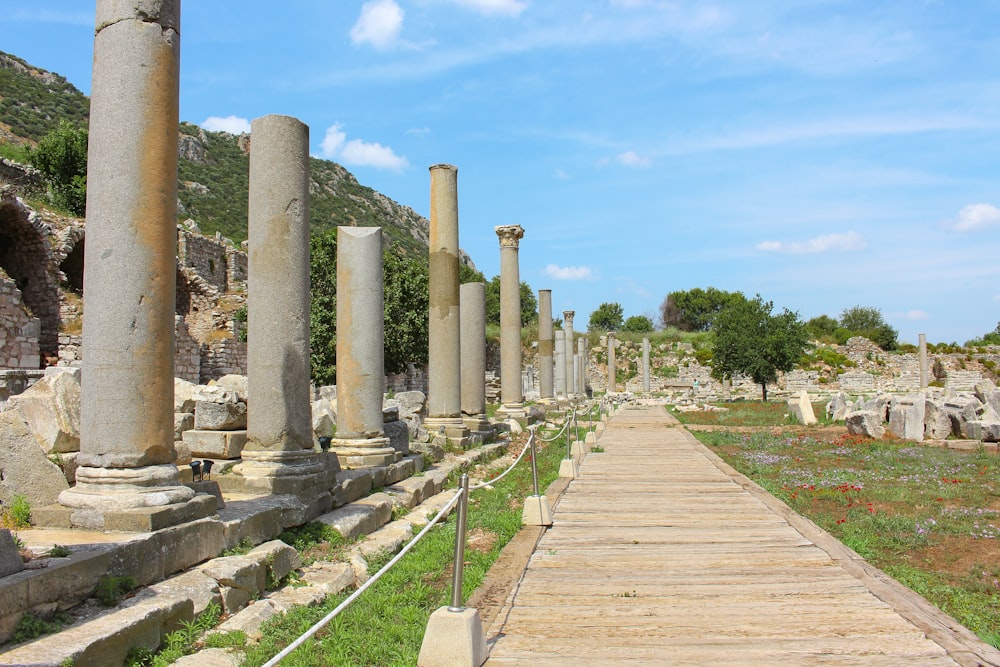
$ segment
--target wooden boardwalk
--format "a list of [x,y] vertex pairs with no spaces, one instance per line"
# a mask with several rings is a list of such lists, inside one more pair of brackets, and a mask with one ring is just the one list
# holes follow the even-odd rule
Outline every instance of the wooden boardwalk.
[[857,555],[726,465],[677,424],[661,407],[626,409],[611,419],[599,442],[606,452],[589,454],[554,510],[554,526],[542,537],[520,583],[486,634],[492,650],[486,666],[525,665],[613,666],[618,665],[1000,665],[1000,654],[915,594],[861,560]]

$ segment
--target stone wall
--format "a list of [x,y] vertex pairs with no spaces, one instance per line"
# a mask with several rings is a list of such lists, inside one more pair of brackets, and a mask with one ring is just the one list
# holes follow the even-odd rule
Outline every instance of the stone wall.
[[244,290],[248,274],[248,262],[246,253],[232,244],[232,242],[218,234],[214,237],[207,237],[182,227],[178,227],[178,266],[189,268],[220,293],[231,291]]
[[174,376],[196,384],[200,383],[201,377],[201,346],[191,335],[184,319],[180,316],[175,316],[175,361]]
[[0,367],[15,369],[38,369],[40,365],[39,339],[40,323],[38,319],[29,315],[23,305],[20,291],[13,280],[6,276],[0,268],[0,318],[5,324],[0,330]]
[[421,391],[426,395],[428,391],[428,375],[426,365],[420,366],[411,363],[405,372],[401,373],[386,375],[386,392],[400,393],[407,391]]
[[200,384],[205,384],[228,374],[247,375],[247,343],[239,340],[235,337],[230,337],[201,345]]

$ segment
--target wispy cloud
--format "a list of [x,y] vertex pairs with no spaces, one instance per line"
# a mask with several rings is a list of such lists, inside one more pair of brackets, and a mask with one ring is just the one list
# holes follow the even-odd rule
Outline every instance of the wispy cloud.
[[586,266],[572,267],[563,267],[553,264],[548,264],[543,271],[543,274],[552,278],[559,280],[583,280],[592,278],[592,272],[591,268]]
[[983,230],[1000,224],[1000,208],[986,203],[969,204],[962,208],[957,219],[945,221],[942,225],[947,229],[959,232],[970,232]]
[[427,127],[422,127],[418,128],[410,128],[405,131],[406,134],[411,135],[416,135],[421,136],[430,134],[431,130]]
[[455,4],[478,12],[487,15],[503,15],[513,17],[519,16],[527,7],[527,2],[520,0],[450,0]]
[[251,125],[248,119],[232,115],[224,117],[212,116],[207,118],[201,123],[201,127],[209,131],[221,131],[233,134],[249,133],[251,130]]
[[369,143],[358,139],[348,140],[346,134],[339,123],[328,127],[321,145],[321,150],[324,157],[337,160],[346,165],[359,166],[366,166],[395,171],[401,171],[408,167],[409,163],[405,157],[397,156],[391,148],[376,142]]
[[765,241],[759,243],[755,246],[757,250],[768,252],[775,252],[789,254],[811,254],[831,252],[845,252],[861,250],[867,247],[867,242],[861,235],[854,231],[850,231],[844,234],[835,233],[821,236],[800,242]]
[[403,25],[404,11],[394,0],[371,0],[362,5],[360,17],[350,31],[350,36],[353,43],[357,45],[369,43],[377,49],[386,49],[395,44],[399,37]]
[[641,168],[650,167],[652,164],[652,160],[646,156],[641,156],[635,152],[630,150],[622,153],[616,156],[616,161],[625,166]]
[[904,316],[906,320],[915,321],[919,321],[928,320],[930,317],[928,313],[922,310],[914,309],[906,312]]

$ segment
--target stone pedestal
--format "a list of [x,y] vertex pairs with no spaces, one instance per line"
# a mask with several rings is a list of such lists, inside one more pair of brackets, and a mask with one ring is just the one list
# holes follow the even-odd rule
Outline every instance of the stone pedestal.
[[520,225],[506,225],[494,228],[500,240],[500,288],[501,404],[498,414],[507,418],[524,419],[527,414],[524,407],[521,380],[521,326],[519,265],[518,254],[519,242],[525,233]]
[[199,518],[214,511],[214,499],[207,505],[179,481],[173,439],[173,407],[178,95],[179,65],[179,3],[124,3],[113,0],[97,1],[88,157],[88,180],[84,354],[80,414],[80,451],[75,486],[59,494],[59,505],[35,514],[36,521],[95,529],[145,530]]
[[309,190],[308,127],[295,118],[270,114],[252,121],[249,174],[248,241],[248,394],[253,397],[248,413],[248,440],[236,471],[243,475],[249,487],[275,493],[290,493],[309,498],[328,497],[329,474],[318,453],[314,451],[310,399],[309,320],[310,279],[309,270]]
[[482,436],[492,435],[492,427],[486,415],[485,372],[485,284],[480,282],[461,284],[460,289],[461,356],[461,401],[463,422],[469,430]]
[[567,395],[566,360],[565,330],[556,330],[554,333],[554,391],[556,399],[564,402]]
[[382,405],[384,392],[384,289],[382,255],[382,230],[377,227],[342,227],[338,227],[337,265],[337,432],[331,444],[342,468],[388,465],[396,460],[396,452],[385,435]]
[[429,328],[427,417],[424,425],[429,432],[463,447],[469,434],[462,418],[461,405],[461,334],[459,280],[459,234],[457,192],[457,168],[451,165],[441,164],[430,167],[429,288]]
[[485,663],[489,655],[484,632],[478,610],[470,608],[452,610],[448,607],[441,607],[430,615],[419,654],[417,664],[423,667],[479,667]]
[[550,506],[547,497],[543,495],[532,495],[525,498],[522,515],[522,523],[527,526],[553,526],[553,519]]
[[551,403],[554,398],[554,343],[552,319],[551,290],[541,289],[538,296],[539,312],[538,338],[539,380],[539,398],[542,403]]

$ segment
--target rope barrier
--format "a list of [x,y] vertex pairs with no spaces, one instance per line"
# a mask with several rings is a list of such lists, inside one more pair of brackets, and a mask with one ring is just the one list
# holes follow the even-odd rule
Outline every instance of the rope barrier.
[[404,546],[399,553],[332,611],[314,625],[301,636],[263,665],[263,667],[273,667],[315,634],[337,616],[378,580],[421,540],[432,527],[451,510],[464,494],[464,489],[460,488],[455,495],[424,528],[420,533]]
[[498,482],[513,470],[529,450],[531,446],[531,441],[535,436],[535,431],[533,427],[530,432],[531,433],[527,442],[521,452],[512,464],[501,474],[491,479],[470,487],[470,491],[478,490],[486,487]]

